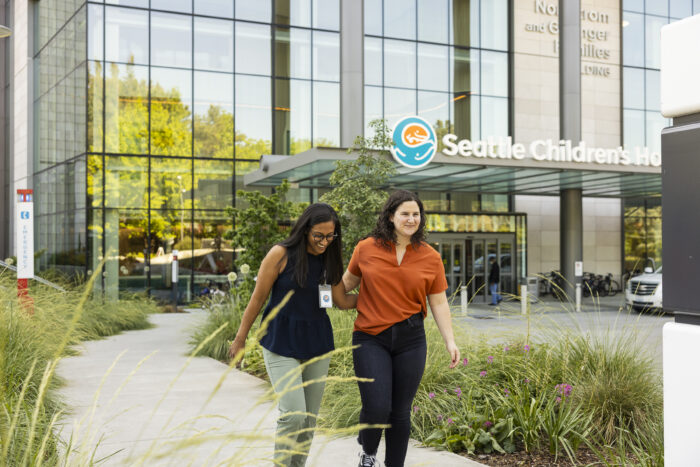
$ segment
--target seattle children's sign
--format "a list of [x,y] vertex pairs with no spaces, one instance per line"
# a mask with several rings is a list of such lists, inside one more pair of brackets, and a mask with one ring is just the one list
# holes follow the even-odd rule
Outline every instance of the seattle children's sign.
[[[528,144],[514,143],[511,137],[490,137],[480,140],[459,139],[458,135],[447,133],[442,138],[442,153],[446,156],[481,159],[522,160],[531,160],[536,162],[593,164],[610,166],[661,167],[661,154],[642,147],[627,149],[620,146],[616,148],[601,148],[589,147],[583,140],[576,145],[570,140],[535,140]],[[431,125],[420,116],[403,117],[394,127],[392,136],[393,144],[390,151],[396,161],[408,168],[419,168],[428,164],[437,153],[437,139]]]

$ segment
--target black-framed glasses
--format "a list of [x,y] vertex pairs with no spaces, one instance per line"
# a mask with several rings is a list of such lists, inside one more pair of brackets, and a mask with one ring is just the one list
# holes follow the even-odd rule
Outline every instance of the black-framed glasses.
[[324,235],[318,232],[312,232],[311,234],[313,239],[318,242],[322,241],[324,239],[328,242],[330,242],[334,240],[338,235],[337,233],[333,233],[326,235]]

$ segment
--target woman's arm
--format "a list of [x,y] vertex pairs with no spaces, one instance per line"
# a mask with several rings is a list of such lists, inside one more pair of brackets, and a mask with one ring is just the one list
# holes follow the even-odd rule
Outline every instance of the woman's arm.
[[286,263],[284,260],[286,254],[286,250],[283,246],[275,245],[268,253],[263,260],[258,274],[256,284],[250,300],[243,314],[240,325],[235,338],[230,347],[229,352],[229,357],[233,358],[245,348],[245,342],[249,332],[269,294],[272,286],[278,277],[281,269],[283,269]]
[[458,363],[460,359],[460,352],[455,343],[451,319],[451,313],[445,291],[437,294],[428,295],[428,301],[434,318],[441,334],[447,350],[451,358],[450,368],[454,368]]
[[358,295],[354,294],[350,294],[346,293],[345,285],[342,280],[337,284],[332,286],[332,291],[333,301],[335,306],[340,309],[352,309],[356,308],[357,304]]
[[345,291],[348,292],[355,289],[360,283],[361,277],[357,276],[353,274],[347,269],[343,276],[342,281],[345,287]]

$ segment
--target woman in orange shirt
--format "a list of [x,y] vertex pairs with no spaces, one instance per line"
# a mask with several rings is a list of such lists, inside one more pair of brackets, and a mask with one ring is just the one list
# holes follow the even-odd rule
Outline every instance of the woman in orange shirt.
[[[389,424],[385,435],[386,452],[385,463],[387,467],[400,467],[404,465],[410,430],[410,414],[412,403],[424,371],[427,350],[423,320],[427,313],[426,298],[450,356],[450,368],[454,368],[459,360],[460,353],[454,341],[450,310],[446,295],[447,283],[440,255],[424,241],[425,214],[422,202],[414,193],[400,189],[392,194],[383,207],[374,230],[369,236],[358,243],[343,279],[347,291],[360,285],[357,307],[358,315],[355,321],[352,344],[361,346],[352,351],[356,377],[373,378],[372,382],[358,383],[362,402],[360,424]],[[383,429],[365,429],[360,431],[358,440],[362,447],[359,467],[377,466],[376,454]]]

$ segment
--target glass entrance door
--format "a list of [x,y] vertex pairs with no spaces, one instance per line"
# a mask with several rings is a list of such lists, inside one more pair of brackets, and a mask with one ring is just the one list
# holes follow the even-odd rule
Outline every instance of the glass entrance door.
[[448,283],[448,297],[457,291],[461,285],[466,285],[470,299],[474,303],[486,303],[490,301],[488,278],[491,271],[490,259],[495,258],[498,262],[500,271],[499,278],[499,290],[501,294],[514,294],[517,282],[515,276],[515,236],[511,234],[480,234],[476,235],[452,234],[432,234],[430,240],[433,247],[440,253]]

